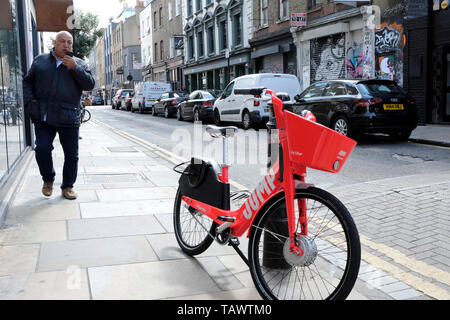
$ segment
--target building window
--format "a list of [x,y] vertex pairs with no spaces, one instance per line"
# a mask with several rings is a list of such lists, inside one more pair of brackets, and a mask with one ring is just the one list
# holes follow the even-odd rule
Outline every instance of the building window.
[[159,25],[161,28],[162,24],[162,7],[160,7],[159,10]]
[[155,64],[157,62],[158,52],[158,43],[155,43],[154,46],[154,60]]
[[323,3],[323,0],[308,0],[308,9],[314,8],[315,7]]
[[166,60],[165,59],[164,54],[164,50],[163,41],[162,39],[160,42],[160,61]]
[[170,59],[174,58],[174,53],[173,55],[174,48],[174,44],[172,38],[169,42],[169,55]]
[[280,0],[280,19],[283,18],[288,17],[289,15],[289,1],[287,0]]
[[180,15],[180,1],[182,0],[175,0],[175,15],[178,16]]
[[154,29],[156,29],[157,23],[157,18],[156,20],[157,14],[156,10],[153,14],[153,25]]
[[213,54],[215,51],[214,30],[213,26],[211,26],[207,28],[208,53],[209,54]]
[[196,12],[198,12],[202,10],[201,3],[203,1],[199,0],[196,0]]
[[203,31],[201,28],[200,32],[197,33],[197,46],[198,58],[203,57],[204,53],[204,42],[203,35]]
[[268,24],[268,0],[261,0],[261,26],[267,26]]
[[234,37],[233,45],[236,46],[241,45],[242,39],[242,30],[241,19],[241,15],[240,13],[233,15],[233,39]]
[[212,2],[212,0],[206,0],[206,5],[204,6],[207,6],[211,4]]
[[193,59],[194,55],[194,38],[192,34],[188,37],[188,60]]
[[220,50],[223,50],[227,48],[228,47],[227,44],[227,22],[226,20],[223,20],[219,22],[219,28],[220,46]]
[[193,12],[192,4],[192,0],[187,0],[187,17],[188,17],[192,16]]

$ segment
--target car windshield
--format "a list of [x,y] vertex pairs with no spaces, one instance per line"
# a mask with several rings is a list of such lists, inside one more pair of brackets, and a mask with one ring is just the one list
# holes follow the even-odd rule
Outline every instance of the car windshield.
[[217,98],[218,94],[218,92],[214,90],[209,90],[211,91],[202,91],[202,94],[204,98],[208,99],[212,99]]
[[388,93],[404,93],[403,89],[396,84],[396,83],[388,81],[381,81],[379,82],[367,82],[359,83],[357,86],[360,91],[365,93],[367,94]]
[[177,98],[180,97],[185,97],[189,94],[185,92],[174,92],[173,95],[173,97]]

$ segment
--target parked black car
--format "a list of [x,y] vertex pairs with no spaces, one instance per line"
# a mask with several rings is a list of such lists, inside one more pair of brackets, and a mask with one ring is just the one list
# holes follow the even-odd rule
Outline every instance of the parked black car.
[[181,121],[182,120],[195,120],[193,121],[209,120],[213,121],[213,109],[214,103],[216,99],[221,93],[217,90],[197,90],[192,92],[185,101],[181,102],[178,106],[177,111],[177,119]]
[[415,100],[393,81],[385,80],[369,79],[371,80],[333,80],[316,82],[296,97],[297,103],[293,105],[293,112],[299,114],[304,110],[310,110],[317,117],[317,122],[333,129],[344,135],[356,137],[361,133],[382,133],[389,134],[394,140],[407,140],[412,132],[417,126],[418,118]]
[[167,118],[176,115],[178,105],[187,97],[188,93],[187,92],[171,91],[163,94],[161,96],[154,104],[152,110],[152,114],[155,116],[162,114]]

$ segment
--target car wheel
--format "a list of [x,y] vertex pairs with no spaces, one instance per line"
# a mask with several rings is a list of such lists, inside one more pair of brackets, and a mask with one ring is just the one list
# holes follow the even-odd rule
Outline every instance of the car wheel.
[[181,107],[177,108],[177,120],[182,121],[183,121],[182,115],[181,112],[181,108],[179,108]]
[[169,118],[169,112],[168,107],[165,107],[164,110],[164,116],[165,118]]
[[333,121],[332,128],[332,129],[345,136],[350,136],[351,132],[350,128],[350,124],[348,120],[345,116],[339,116]]
[[220,114],[217,108],[216,110],[215,108],[214,113],[214,123],[216,126],[220,126],[221,125]]
[[198,109],[195,109],[194,112],[194,122],[202,121],[201,120],[200,113]]
[[114,111],[115,108],[114,103],[113,105],[112,103],[111,107]]
[[392,139],[396,141],[407,141],[409,138],[411,134],[411,130],[398,130],[390,133],[389,134],[391,138]]
[[134,107],[133,109],[133,104],[131,107],[131,112],[134,113],[135,111]]
[[139,113],[142,114],[144,113],[143,110],[142,106],[139,102]]
[[253,126],[253,122],[248,111],[249,110],[244,110],[242,117],[242,123],[244,130],[248,130],[249,129]]

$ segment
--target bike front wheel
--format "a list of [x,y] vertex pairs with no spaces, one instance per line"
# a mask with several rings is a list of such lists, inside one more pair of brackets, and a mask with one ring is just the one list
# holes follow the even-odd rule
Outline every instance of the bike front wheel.
[[[297,256],[289,251],[290,240],[287,223],[286,204],[284,196],[278,198],[265,210],[259,213],[252,225],[249,247],[249,259],[252,278],[259,293],[264,299],[275,300],[321,300],[330,299],[334,300],[345,299],[351,291],[357,278],[359,270],[361,253],[358,231],[350,214],[346,208],[336,197],[321,189],[311,187],[307,189],[297,189],[295,193],[295,216],[298,245],[303,252],[302,256]],[[308,235],[304,236],[300,235],[300,226],[298,225],[299,211],[298,205],[301,201],[306,206]]]
[[90,120],[91,118],[91,114],[89,110],[85,109],[82,112],[82,123],[84,123]]
[[174,214],[173,216],[174,228],[176,239],[181,249],[188,255],[192,256],[200,254],[209,248],[215,237],[217,224],[210,218],[198,211],[186,205],[182,200],[182,195],[179,187],[176,195],[174,207]]

